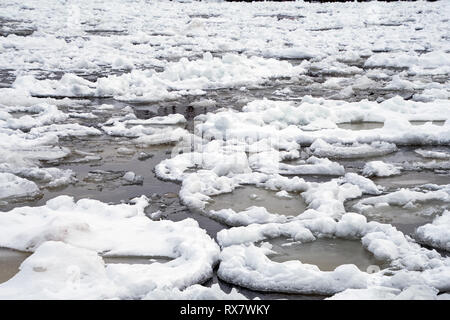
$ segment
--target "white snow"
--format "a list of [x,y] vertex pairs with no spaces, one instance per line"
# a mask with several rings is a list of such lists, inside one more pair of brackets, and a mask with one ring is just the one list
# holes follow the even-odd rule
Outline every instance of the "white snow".
[[450,211],[445,211],[442,215],[435,218],[433,222],[419,227],[416,231],[416,235],[419,240],[427,244],[437,248],[445,250],[450,251],[450,236],[448,232],[450,224]]
[[140,102],[148,102],[162,100],[172,100],[184,95],[199,95],[203,94],[202,90],[229,87],[239,87],[245,85],[255,85],[263,82],[270,77],[294,76],[304,72],[304,68],[292,66],[289,62],[263,58],[254,56],[248,57],[244,55],[226,54],[221,58],[214,58],[211,53],[205,52],[202,59],[196,60],[190,60],[183,58],[179,61],[168,64],[163,72],[133,70],[129,73],[118,76],[112,75],[105,78],[100,78],[95,82],[91,82],[73,74],[66,74],[59,80],[38,80],[30,76],[18,77],[13,84],[16,89],[36,96],[97,97],[103,97],[114,96],[117,100]]
[[[140,297],[157,288],[177,288],[182,289],[190,285],[204,281],[210,277],[219,252],[217,245],[193,219],[187,219],[179,222],[163,221],[151,221],[143,212],[149,201],[143,196],[133,200],[134,204],[109,205],[95,200],[83,199],[75,203],[71,197],[61,196],[48,201],[44,207],[21,207],[1,214],[0,218],[2,227],[0,246],[25,251],[36,251],[23,265],[20,272],[11,280],[0,286],[0,296],[22,298],[30,297],[49,298],[56,298],[56,293],[52,293],[53,286],[58,293],[58,298],[78,298],[84,292],[76,290],[76,284],[90,286],[94,296],[89,296],[90,290],[86,291],[86,298],[127,297]],[[111,264],[105,269],[102,259],[96,253],[106,256],[161,256],[174,259],[166,263],[140,264]],[[66,287],[65,282],[75,280],[74,286]],[[36,276],[36,271],[39,281],[28,281]],[[91,277],[98,278],[95,283],[90,282]],[[49,290],[48,294],[42,294],[42,290]],[[72,269],[74,273],[73,278],[69,273]],[[66,257],[73,254],[73,260]],[[54,255],[60,258],[50,258]]]
[[443,159],[450,159],[450,154],[446,152],[432,151],[424,150],[420,149],[416,149],[415,152],[424,158]]
[[37,185],[33,182],[29,180],[18,177],[13,174],[9,173],[0,173],[0,199],[12,197],[16,197],[35,196],[39,193],[39,189]]
[[344,146],[340,144],[333,145],[329,144],[321,139],[317,139],[311,144],[310,148],[316,156],[324,157],[341,158],[347,159],[350,158],[354,158],[371,157],[380,156],[391,153],[397,151],[397,147],[393,144],[383,142],[379,142],[375,141],[370,144],[353,144],[348,146]]
[[400,173],[400,168],[392,164],[386,163],[382,161],[373,161],[366,163],[362,171],[363,175],[368,176],[375,176],[384,177],[401,174]]

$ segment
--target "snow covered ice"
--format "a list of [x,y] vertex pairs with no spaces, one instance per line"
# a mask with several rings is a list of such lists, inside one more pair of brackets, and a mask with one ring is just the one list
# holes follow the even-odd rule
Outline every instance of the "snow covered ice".
[[9,268],[0,279],[0,299],[196,299],[301,298],[305,295],[333,299],[450,299],[450,44],[449,2],[343,3],[181,1],[41,1],[24,4],[15,0],[0,3],[0,268]]

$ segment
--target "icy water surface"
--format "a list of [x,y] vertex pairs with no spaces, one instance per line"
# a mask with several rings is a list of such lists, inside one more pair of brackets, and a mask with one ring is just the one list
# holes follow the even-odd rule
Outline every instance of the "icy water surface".
[[415,230],[419,227],[428,223],[431,223],[436,217],[440,215],[446,210],[450,209],[450,204],[439,201],[428,201],[421,203],[415,203],[412,207],[404,206],[404,207],[393,205],[384,205],[376,206],[362,210],[361,213],[365,215],[369,220],[384,223],[388,223],[394,226],[399,230],[406,234],[414,236]]
[[431,184],[444,185],[448,184],[450,180],[450,176],[447,172],[437,173],[430,171],[423,171],[419,172],[413,171],[405,171],[400,175],[388,177],[377,177],[373,179],[374,183],[380,185],[389,189],[393,189],[409,187],[413,187],[427,184]]
[[211,202],[206,206],[206,210],[211,210],[232,209],[236,212],[243,211],[248,208],[253,206],[264,207],[270,212],[290,216],[296,216],[302,213],[306,208],[306,204],[300,194],[294,193],[287,195],[290,197],[277,196],[276,192],[260,188],[248,186],[244,186],[234,190],[233,192],[212,197]]
[[0,248],[0,283],[6,282],[16,274],[21,264],[31,253],[23,252],[10,249],[6,248]]
[[337,267],[344,264],[354,264],[362,271],[371,271],[369,267],[374,266],[382,267],[385,263],[376,259],[373,255],[365,249],[359,241],[339,239],[318,239],[314,241],[305,243],[297,243],[289,241],[283,238],[277,238],[269,241],[272,246],[272,250],[276,253],[268,255],[270,259],[276,262],[282,262],[294,260],[298,260],[306,264],[312,264],[318,266],[321,271],[332,271]]

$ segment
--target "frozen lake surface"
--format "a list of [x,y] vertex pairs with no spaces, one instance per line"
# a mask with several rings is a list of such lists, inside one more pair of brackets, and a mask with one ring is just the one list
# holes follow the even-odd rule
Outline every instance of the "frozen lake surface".
[[254,299],[359,299],[449,299],[450,287],[450,35],[450,2],[350,3],[259,2],[252,3],[137,1],[42,1],[25,5],[19,1],[10,0],[0,3],[0,299]]

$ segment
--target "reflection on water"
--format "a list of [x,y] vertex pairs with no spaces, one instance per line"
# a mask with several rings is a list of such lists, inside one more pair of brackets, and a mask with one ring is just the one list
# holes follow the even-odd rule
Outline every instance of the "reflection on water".
[[305,264],[310,264],[317,265],[321,271],[332,271],[337,267],[344,264],[355,264],[361,271],[366,271],[369,266],[375,265],[381,268],[384,266],[385,262],[380,261],[375,258],[372,253],[363,248],[361,242],[356,240],[336,239],[331,239],[325,238],[306,243],[301,243],[291,242],[283,238],[278,238],[268,241],[273,245],[272,250],[277,253],[268,257],[275,262],[283,262],[293,260],[298,260]]
[[231,193],[227,193],[212,197],[212,202],[207,205],[206,209],[209,210],[232,209],[236,212],[243,211],[252,206],[264,207],[271,213],[275,213],[285,215],[295,216],[305,211],[306,207],[306,204],[303,199],[298,193],[290,193],[291,198],[281,197],[277,196],[275,191],[268,190],[251,186],[240,187],[236,189]]

